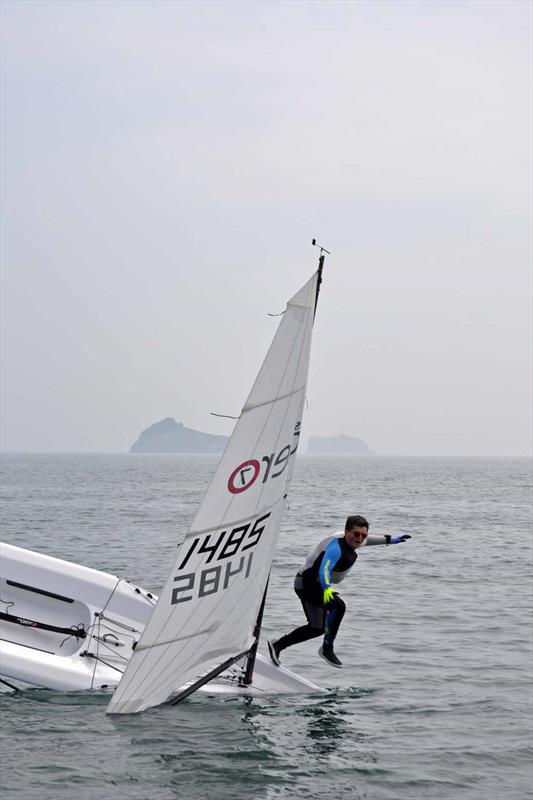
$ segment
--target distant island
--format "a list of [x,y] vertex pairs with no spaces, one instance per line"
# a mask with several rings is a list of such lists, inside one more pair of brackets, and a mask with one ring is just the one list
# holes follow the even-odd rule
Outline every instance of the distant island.
[[130,453],[207,453],[219,454],[223,451],[228,437],[221,435],[213,435],[188,428],[169,417],[155,423],[141,433],[139,437],[130,449]]
[[370,450],[365,442],[361,439],[341,434],[334,437],[311,437],[307,449],[307,454],[368,455],[374,455],[373,451]]
[[[173,418],[167,417],[144,430],[130,449],[129,453],[176,453],[199,454],[221,454],[229,437],[221,435],[215,435],[195,430],[187,427]],[[307,450],[307,454],[352,455],[370,455],[374,454],[361,439],[341,434],[334,437],[310,437]]]

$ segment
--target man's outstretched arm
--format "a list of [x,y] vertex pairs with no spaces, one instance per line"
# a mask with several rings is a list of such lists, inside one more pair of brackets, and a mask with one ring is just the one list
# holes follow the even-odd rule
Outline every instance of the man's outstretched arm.
[[385,545],[396,544],[404,542],[412,537],[408,534],[387,535],[379,535],[369,536],[365,539],[364,546],[375,545]]

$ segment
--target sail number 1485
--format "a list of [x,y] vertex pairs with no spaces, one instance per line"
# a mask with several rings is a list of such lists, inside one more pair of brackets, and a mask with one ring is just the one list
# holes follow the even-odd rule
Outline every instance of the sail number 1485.
[[[265,528],[265,522],[271,514],[269,513],[256,519],[253,524],[249,522],[229,530],[223,530],[215,535],[211,533],[194,538],[178,568],[179,575],[174,577],[175,586],[172,591],[171,605],[192,600],[195,595],[200,598],[228,588],[232,577],[244,572],[244,578],[249,578],[253,556],[253,550],[257,544]],[[189,573],[181,573],[193,555],[199,556],[201,554],[207,554],[204,564],[220,562]]]

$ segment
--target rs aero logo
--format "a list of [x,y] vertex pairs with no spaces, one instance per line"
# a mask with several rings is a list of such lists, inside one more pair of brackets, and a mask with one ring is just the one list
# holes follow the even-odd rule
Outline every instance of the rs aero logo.
[[297,449],[299,441],[301,422],[296,422],[293,436],[293,442],[286,445],[278,452],[263,456],[260,461],[256,459],[247,460],[235,468],[229,477],[227,485],[229,492],[233,494],[238,494],[250,488],[262,473],[262,484],[266,483],[270,479],[278,478],[286,468],[290,457],[294,455]]

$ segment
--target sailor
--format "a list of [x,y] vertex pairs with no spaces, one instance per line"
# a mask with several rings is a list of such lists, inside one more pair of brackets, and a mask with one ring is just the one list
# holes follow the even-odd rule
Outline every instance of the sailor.
[[324,634],[323,643],[318,652],[321,657],[334,667],[341,668],[343,664],[334,652],[334,641],[346,609],[345,604],[338,592],[332,585],[340,583],[346,576],[357,560],[358,555],[356,551],[363,546],[374,545],[387,545],[401,543],[411,538],[409,534],[368,536],[369,523],[363,516],[355,515],[347,517],[344,533],[341,531],[322,540],[309,555],[305,563],[295,577],[294,588],[302,604],[307,623],[277,640],[267,641],[271,659],[276,666],[280,664],[280,653],[286,648]]

